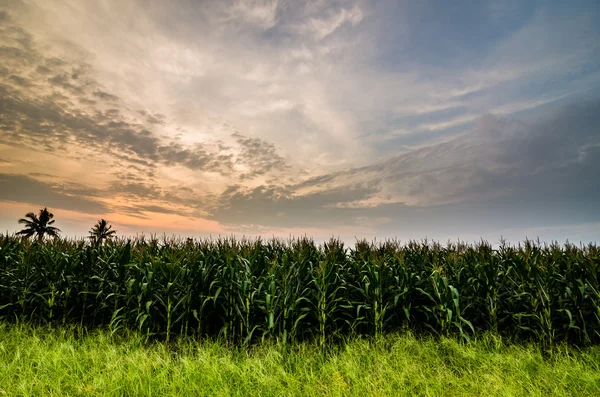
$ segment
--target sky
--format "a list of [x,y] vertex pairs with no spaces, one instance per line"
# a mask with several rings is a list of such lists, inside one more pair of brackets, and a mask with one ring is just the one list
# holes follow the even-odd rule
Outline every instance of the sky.
[[545,241],[600,242],[600,2],[591,1],[368,1],[230,0],[226,1],[98,0],[0,0],[0,230],[11,233],[21,229],[16,220],[47,205],[65,236],[84,236],[100,217],[109,220],[120,235],[243,236],[286,237],[307,235],[321,241],[335,235],[351,244],[357,239],[500,241],[518,242],[530,237]]

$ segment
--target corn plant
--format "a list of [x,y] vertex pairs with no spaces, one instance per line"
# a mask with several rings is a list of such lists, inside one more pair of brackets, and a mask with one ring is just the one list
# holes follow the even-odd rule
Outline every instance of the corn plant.
[[323,348],[339,335],[376,335],[405,330],[418,334],[454,335],[468,341],[473,334],[490,331],[512,338],[538,342],[550,350],[559,341],[583,346],[600,344],[600,253],[596,245],[579,246],[550,244],[528,241],[513,247],[503,242],[496,250],[484,241],[474,245],[455,243],[444,246],[426,241],[369,243],[361,240],[350,250],[335,238],[320,245],[307,238],[287,240],[183,240],[163,238],[111,239],[102,244],[94,244],[89,241],[62,239],[28,241],[3,234],[0,238],[0,320],[54,325],[75,324],[82,328],[106,327],[114,334],[126,329],[136,330],[146,337],[169,341],[178,336],[221,337],[230,343],[243,346],[269,339],[285,343],[315,338]]

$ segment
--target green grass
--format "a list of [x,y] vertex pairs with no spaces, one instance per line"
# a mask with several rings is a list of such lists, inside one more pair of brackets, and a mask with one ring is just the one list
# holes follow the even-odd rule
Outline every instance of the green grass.
[[331,347],[331,351],[324,354],[316,342],[287,345],[266,343],[247,349],[236,348],[221,342],[203,340],[179,339],[169,344],[164,343],[144,344],[142,338],[130,333],[111,336],[108,332],[97,329],[83,336],[72,327],[47,328],[0,323],[0,395],[18,396],[119,395],[189,396],[269,395],[278,396],[355,395],[368,396],[387,395],[474,396],[478,395],[547,396],[600,395],[600,346],[579,350],[563,345],[555,347],[553,355],[543,355],[539,347],[532,345],[504,344],[500,338],[485,334],[465,346],[452,339],[418,339],[409,335],[392,334],[374,338],[352,340]]

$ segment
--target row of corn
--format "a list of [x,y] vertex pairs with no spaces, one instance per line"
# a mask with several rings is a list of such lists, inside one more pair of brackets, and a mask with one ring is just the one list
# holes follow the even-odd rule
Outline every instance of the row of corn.
[[287,342],[311,339],[322,345],[348,335],[374,335],[409,330],[414,333],[455,336],[467,340],[482,332],[491,331],[513,339],[535,341],[548,346],[564,341],[578,345],[600,344],[600,251],[597,246],[545,245],[529,241],[514,247],[503,243],[496,249],[484,242],[472,245],[453,243],[442,245],[425,241],[402,244],[392,241],[373,243],[358,241],[352,249],[335,239],[319,245],[307,238],[288,240],[195,240],[157,239],[113,240],[101,245],[72,240],[58,239],[46,242],[30,242],[6,235],[0,237],[0,320],[56,325],[77,323],[86,328],[105,327],[114,333],[125,328],[136,330],[149,337],[169,340],[180,335],[217,336],[235,344],[244,345],[267,339]]

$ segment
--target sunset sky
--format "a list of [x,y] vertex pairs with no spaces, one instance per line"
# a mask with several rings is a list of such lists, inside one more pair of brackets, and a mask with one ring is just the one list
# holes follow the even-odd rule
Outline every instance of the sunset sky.
[[580,1],[272,1],[0,0],[0,232],[20,231],[18,218],[47,205],[65,236],[83,236],[100,217],[109,220],[120,235],[163,233],[190,236],[312,236],[319,240],[335,235],[351,243],[355,238],[460,240],[519,241],[527,237],[549,241],[600,242],[600,1]]

